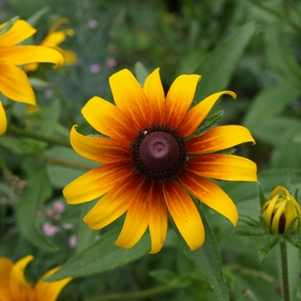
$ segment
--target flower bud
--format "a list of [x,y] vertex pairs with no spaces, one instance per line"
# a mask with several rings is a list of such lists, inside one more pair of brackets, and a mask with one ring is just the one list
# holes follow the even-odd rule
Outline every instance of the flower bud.
[[300,223],[301,211],[300,206],[296,200],[292,196],[287,189],[281,186],[277,186],[271,194],[268,200],[264,205],[262,214],[269,228],[272,233],[277,233],[281,234],[285,233],[290,225],[294,218],[298,217],[293,227],[292,232],[296,231],[300,227]]

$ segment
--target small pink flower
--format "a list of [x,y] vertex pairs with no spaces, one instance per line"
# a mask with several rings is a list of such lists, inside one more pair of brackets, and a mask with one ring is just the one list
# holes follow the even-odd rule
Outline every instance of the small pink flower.
[[88,27],[94,29],[92,28],[96,28],[98,25],[98,21],[94,19],[90,19],[88,22]]
[[75,236],[74,234],[70,236],[69,241],[69,245],[71,248],[75,248],[77,245],[78,241],[76,235]]
[[90,66],[90,73],[94,74],[98,74],[100,72],[101,68],[101,66],[97,63],[93,64]]
[[54,213],[52,209],[47,209],[45,214],[47,217],[51,217],[53,214]]
[[112,68],[116,67],[117,63],[116,59],[112,58],[108,58],[106,62],[106,64],[108,68]]
[[59,230],[60,229],[56,226],[46,222],[46,223],[43,224],[43,228],[42,229],[43,231],[46,236],[54,236]]
[[55,201],[54,204],[54,210],[56,213],[60,213],[64,212],[64,203],[61,201]]

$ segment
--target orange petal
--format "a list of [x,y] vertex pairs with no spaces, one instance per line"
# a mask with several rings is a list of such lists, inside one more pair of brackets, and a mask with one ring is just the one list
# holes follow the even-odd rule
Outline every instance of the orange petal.
[[164,113],[164,108],[165,96],[159,72],[160,68],[158,68],[150,74],[146,79],[143,88],[148,100],[151,112],[152,119],[152,123],[155,124],[159,125],[163,123]]
[[26,64],[39,62],[42,63],[54,63],[56,68],[64,64],[64,57],[60,52],[55,49],[49,47],[43,46],[8,46],[6,47],[0,47],[0,54],[1,60],[9,64],[17,66]]
[[64,188],[63,193],[66,199],[69,204],[76,204],[90,201],[96,198],[101,196],[106,193],[113,188],[124,178],[131,174],[134,168],[127,162],[124,163],[118,162],[104,165],[93,169],[85,174],[81,176],[69,184]]
[[254,139],[248,129],[242,126],[234,125],[229,125],[225,126],[220,126],[212,128],[203,134],[192,138],[188,140],[188,154],[201,154],[213,152],[230,148],[239,144],[246,142],[251,142],[255,143]]
[[184,137],[186,137],[190,135],[198,128],[214,105],[221,95],[226,94],[230,95],[234,98],[236,98],[236,94],[234,92],[230,91],[223,91],[211,95],[203,100],[187,112],[185,116],[177,128],[180,134]]
[[84,222],[88,224],[91,229],[99,229],[104,227],[111,223],[118,218],[127,211],[130,205],[134,198],[136,198],[135,194],[141,186],[143,182],[142,178],[137,174],[132,174],[120,182],[103,197],[99,200],[96,204],[84,218]]
[[199,213],[193,201],[180,184],[173,180],[171,180],[163,183],[163,190],[168,209],[179,231],[192,251],[196,249],[203,245],[205,235],[204,230],[203,224]]
[[0,102],[0,136],[4,134],[6,131],[7,127],[7,123],[6,114],[1,101]]
[[202,76],[192,74],[194,75],[182,75],[176,78],[170,88],[166,97],[165,106],[165,110],[164,123],[169,125],[168,126],[172,128],[177,127],[184,117],[191,104],[194,97],[197,84]]
[[89,124],[102,134],[124,141],[128,142],[133,140],[137,134],[137,130],[133,124],[116,106],[101,98],[97,97],[94,97],[88,101],[88,103],[82,108],[82,113],[85,118],[89,123]]
[[[6,46],[10,46],[15,45],[23,41],[34,34],[36,31],[29,23],[23,20],[17,20],[10,30],[4,34],[0,36],[0,45]],[[1,29],[6,23],[0,25]]]
[[35,287],[34,293],[35,297],[33,300],[37,300],[37,301],[41,300],[45,300],[46,295],[47,297],[47,301],[56,301],[58,296],[63,288],[73,279],[71,278],[66,278],[58,281],[50,282],[44,282],[43,279],[52,274],[56,272],[59,268],[60,267],[57,267],[52,269],[43,275],[41,279],[38,281]]
[[150,254],[153,254],[159,252],[163,246],[166,237],[168,225],[168,212],[167,207],[163,193],[162,187],[161,183],[154,182],[150,191],[149,196],[150,205],[149,220],[149,227],[152,245],[151,249]]
[[214,210],[218,212],[223,215],[231,221],[235,227],[238,219],[238,214],[236,206],[230,198],[219,186],[203,177],[196,174],[188,170],[187,170],[179,175],[179,179],[185,188],[186,188],[197,198],[202,202]]
[[32,88],[25,72],[19,68],[14,66],[9,65],[2,62],[0,62],[0,92],[8,98],[15,101],[20,102],[26,103],[34,107],[35,107],[36,103],[34,92]]
[[142,186],[140,186],[135,198],[134,197],[128,209],[122,230],[118,238],[115,242],[116,245],[127,249],[132,247],[138,242],[145,232],[149,223],[149,209],[150,205],[149,198],[149,193],[151,189],[151,181],[144,181]]
[[24,276],[25,269],[28,263],[32,261],[33,259],[33,255],[29,255],[25,257],[16,262],[13,266],[11,270],[9,282],[10,282],[9,285],[10,291],[12,295],[12,300],[33,300],[32,298],[33,294],[33,290],[29,284],[27,282]]
[[76,126],[73,126],[70,134],[70,138],[71,144],[74,150],[79,154],[87,159],[105,164],[110,163],[122,161],[130,161],[129,152],[130,154],[130,148],[129,144],[122,141],[109,138],[98,138],[89,136],[85,136],[80,134],[76,131]]
[[1,257],[0,260],[0,300],[7,301],[11,301],[12,299],[9,288],[9,284],[10,274],[13,266],[13,262],[11,260],[7,258]]
[[133,123],[137,131],[143,128],[148,125],[150,112],[148,101],[141,86],[131,72],[127,69],[123,69],[110,77],[109,81],[113,96],[116,105]]
[[190,159],[187,168],[197,174],[201,176],[222,180],[235,181],[257,181],[256,170],[257,172],[257,167],[255,163],[249,159],[233,155],[227,154],[214,154],[208,155],[200,156]]

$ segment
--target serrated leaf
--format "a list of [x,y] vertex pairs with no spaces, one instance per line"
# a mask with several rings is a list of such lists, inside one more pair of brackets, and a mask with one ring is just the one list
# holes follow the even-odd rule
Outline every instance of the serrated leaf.
[[198,85],[195,98],[198,103],[200,101],[209,95],[218,91],[224,90],[228,85],[231,79],[232,74],[239,60],[255,29],[254,23],[247,23],[235,32],[212,51],[205,60],[203,60],[201,64],[197,69],[198,74],[202,75],[202,79]]
[[35,221],[37,216],[37,212],[42,203],[50,197],[52,193],[51,184],[45,171],[45,167],[42,167],[32,172],[28,179],[26,188],[23,195],[20,198],[20,200],[17,206],[17,213],[16,215],[18,226],[22,234],[33,244],[39,248],[50,252],[57,251],[58,247],[44,236],[41,231],[37,227]]
[[181,244],[187,255],[194,265],[205,278],[209,284],[215,295],[217,301],[229,301],[229,295],[228,288],[225,281],[222,271],[221,266],[222,268],[221,261],[219,250],[212,232],[208,224],[204,215],[201,215],[204,226],[205,232],[206,237],[203,246],[199,248],[194,251],[191,251],[180,233],[171,218],[170,221],[172,227],[179,239]]
[[137,61],[134,67],[135,73],[137,80],[143,88],[144,83],[146,79],[149,74],[149,73],[142,63]]
[[114,243],[118,236],[120,229],[115,228],[105,234],[98,240],[93,243],[87,248],[74,256],[55,273],[44,280],[47,281],[54,281],[69,277],[75,278],[94,274],[115,269],[116,268],[122,266],[143,256],[149,252],[150,248],[150,237],[148,233],[144,235],[140,241],[135,246],[130,249],[124,249],[116,246]]
[[6,23],[0,30],[0,36],[4,34],[10,30],[11,28],[19,18],[19,16],[16,16],[14,17],[8,21]]
[[258,261],[261,262],[270,252],[277,244],[278,242],[278,236],[272,236],[268,243],[261,249],[258,252]]

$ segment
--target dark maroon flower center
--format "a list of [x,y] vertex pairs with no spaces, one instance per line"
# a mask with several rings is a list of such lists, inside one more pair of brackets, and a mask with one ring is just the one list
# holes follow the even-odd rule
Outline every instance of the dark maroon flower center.
[[139,149],[139,157],[143,165],[148,169],[154,172],[163,172],[173,167],[177,162],[180,156],[180,147],[175,137],[168,133],[159,131],[156,131],[149,134],[141,141]]
[[182,170],[185,165],[187,154],[185,142],[183,138],[174,130],[169,129],[167,126],[154,126],[145,129],[139,132],[136,139],[132,145],[132,158],[133,162],[136,166],[136,171],[142,174],[143,177],[161,182],[173,177]]

